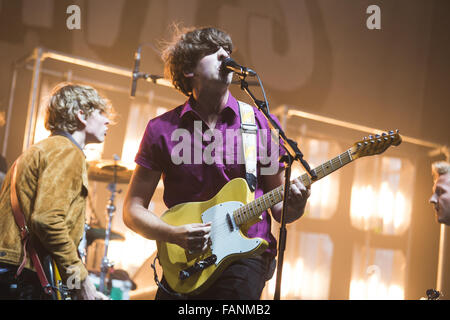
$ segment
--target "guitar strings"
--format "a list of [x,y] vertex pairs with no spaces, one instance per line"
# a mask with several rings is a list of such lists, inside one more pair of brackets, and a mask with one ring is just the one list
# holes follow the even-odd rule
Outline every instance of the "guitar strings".
[[[284,186],[280,186],[238,209],[233,211],[232,216],[235,225],[239,228],[247,222],[258,217],[261,213],[283,200],[284,194]],[[351,149],[349,149],[336,157],[324,163],[313,169],[319,179],[320,179],[328,175],[352,161],[351,153]],[[211,238],[221,238],[230,233],[229,228],[229,222],[224,219],[220,219],[220,222],[213,222],[219,219],[213,219],[211,234]],[[314,183],[313,182],[306,173],[298,177],[305,185]],[[275,193],[275,192],[278,192],[278,200]],[[267,206],[266,200],[268,201],[270,206]]]
[[[231,215],[235,223],[238,228],[247,222],[255,218],[274,205],[283,200],[284,186],[280,186],[249,203],[233,211]],[[349,153],[350,150],[347,151],[313,169],[320,179],[335,171],[351,161]],[[213,219],[212,221],[211,238],[222,238],[230,233],[229,228],[229,223],[224,219],[220,219],[221,221],[217,222],[218,219]],[[299,177],[303,183],[311,185],[313,183],[309,178],[309,176],[305,173]],[[281,200],[276,197],[275,192],[278,192],[278,196]],[[242,221],[240,224],[237,220]],[[330,166],[326,166],[328,162]],[[326,171],[331,168],[331,171]],[[270,206],[267,206],[267,201]]]

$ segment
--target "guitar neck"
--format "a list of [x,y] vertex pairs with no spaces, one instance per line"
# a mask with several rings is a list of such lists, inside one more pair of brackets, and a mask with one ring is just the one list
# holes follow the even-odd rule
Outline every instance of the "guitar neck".
[[[240,208],[236,210],[233,214],[236,223],[239,225],[246,223],[256,218],[261,215],[261,213],[283,200],[284,190],[284,184],[278,187]],[[303,184],[307,187],[335,171],[354,160],[352,157],[351,149],[348,149],[347,151],[313,169],[318,178],[313,181],[307,173],[303,174],[299,178]]]

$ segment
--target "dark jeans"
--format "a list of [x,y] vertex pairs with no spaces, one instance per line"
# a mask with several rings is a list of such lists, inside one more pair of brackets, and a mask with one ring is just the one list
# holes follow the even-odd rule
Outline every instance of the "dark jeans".
[[15,275],[18,267],[16,266],[0,263],[0,300],[37,300],[48,299],[48,296],[43,291],[36,273],[26,269],[25,268],[16,280]]
[[[221,275],[208,289],[197,295],[178,297],[167,293],[159,287],[155,298],[157,300],[184,300],[182,299],[192,300],[259,300],[266,281],[272,277],[275,269],[275,259],[264,254],[263,256],[241,259],[233,263],[225,269]],[[162,283],[166,288],[170,289],[163,276]]]

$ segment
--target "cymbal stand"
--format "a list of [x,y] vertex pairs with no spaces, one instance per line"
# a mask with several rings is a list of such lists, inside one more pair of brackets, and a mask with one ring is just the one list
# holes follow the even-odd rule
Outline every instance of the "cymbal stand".
[[110,269],[114,264],[109,260],[107,256],[110,238],[111,232],[112,221],[116,208],[114,204],[115,197],[117,190],[116,191],[117,179],[117,161],[119,160],[117,155],[114,155],[114,168],[113,166],[114,174],[114,178],[113,183],[108,184],[108,189],[111,193],[111,195],[106,208],[108,216],[108,226],[105,231],[105,243],[104,254],[101,265],[100,282],[99,287],[99,291],[106,294],[105,282],[108,272],[109,274]]

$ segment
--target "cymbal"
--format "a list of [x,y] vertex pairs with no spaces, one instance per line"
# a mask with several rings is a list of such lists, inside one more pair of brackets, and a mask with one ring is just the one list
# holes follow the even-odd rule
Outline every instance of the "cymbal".
[[105,182],[114,182],[114,170],[116,170],[116,183],[127,183],[130,181],[133,171],[128,168],[124,163],[120,161],[108,160],[96,160],[89,162],[88,174],[88,178],[94,181]]
[[[86,230],[86,238],[88,242],[91,242],[98,239],[105,239],[106,235],[106,230],[102,228],[90,228]],[[110,240],[121,240],[121,241],[125,240],[125,237],[121,234],[117,232],[111,231],[110,234]]]

